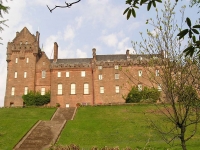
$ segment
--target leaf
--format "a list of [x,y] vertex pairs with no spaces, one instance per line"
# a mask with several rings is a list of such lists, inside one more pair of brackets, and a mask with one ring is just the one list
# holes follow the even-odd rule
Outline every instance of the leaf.
[[191,46],[187,48],[182,52],[187,53],[184,55],[188,56],[189,54],[192,58],[192,56],[194,53],[195,48],[192,46]]
[[129,7],[124,11],[123,15],[126,14],[129,9]]
[[198,30],[194,29],[192,29],[193,32],[197,34],[199,34]]
[[191,32],[193,31],[189,30],[189,38],[192,38],[193,33]]
[[149,0],[141,0],[140,2],[140,6],[141,5],[147,2]]
[[196,37],[194,36],[192,38],[194,44],[196,41]]
[[134,9],[132,7],[132,13],[133,17],[136,17],[136,14]]
[[187,16],[186,21],[188,26],[191,27],[191,21]]
[[194,25],[193,28],[200,28],[200,25]]
[[153,2],[153,6],[156,7],[156,2],[155,1],[151,1]]
[[129,9],[127,15],[127,21],[129,19],[132,11],[130,10],[132,9]]
[[160,3],[162,3],[162,0],[154,0]]
[[151,7],[152,3],[152,1],[150,1],[147,6],[147,10],[149,11]]
[[184,29],[186,30],[182,30],[177,36],[179,36],[179,39],[183,38],[188,32],[188,29]]
[[200,41],[197,41],[195,42],[197,46],[200,46]]

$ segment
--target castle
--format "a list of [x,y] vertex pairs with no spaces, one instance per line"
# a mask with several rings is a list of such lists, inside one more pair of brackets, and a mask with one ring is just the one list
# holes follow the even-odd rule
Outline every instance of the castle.
[[[56,103],[59,103],[61,107],[74,107],[78,103],[89,105],[117,103],[124,103],[125,101],[122,96],[128,94],[130,87],[129,85],[137,85],[139,90],[144,86],[152,86],[152,83],[145,76],[144,68],[142,64],[151,56],[145,55],[130,54],[128,49],[125,54],[109,55],[96,55],[96,48],[92,49],[93,58],[58,59],[58,43],[54,43],[54,59],[49,59],[45,53],[40,49],[39,44],[40,33],[36,31],[36,35],[31,34],[25,26],[20,32],[17,32],[15,37],[12,42],[8,42],[7,49],[7,79],[4,106],[23,106],[23,102],[22,95],[27,93],[29,90],[36,91],[40,91],[42,95],[49,90],[51,94],[50,106],[56,106]],[[155,70],[155,76],[159,76],[159,70]],[[160,54],[156,54],[150,57],[160,57]],[[160,85],[155,85],[159,89]],[[132,82],[129,82],[130,78]]]

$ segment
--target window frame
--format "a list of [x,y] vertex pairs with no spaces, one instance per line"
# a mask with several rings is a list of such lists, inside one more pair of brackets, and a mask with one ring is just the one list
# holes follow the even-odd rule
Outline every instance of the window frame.
[[102,66],[98,66],[98,70],[102,70],[103,67]]
[[76,93],[76,84],[75,83],[71,83],[70,88],[70,93],[71,95],[75,95]]
[[63,94],[62,90],[63,88],[61,83],[59,83],[57,87],[57,95],[62,95]]
[[11,87],[11,96],[14,96],[15,94],[15,87]]
[[57,77],[60,78],[61,76],[61,72],[59,70],[57,73]]
[[69,71],[66,71],[66,77],[69,77],[70,76],[69,73],[70,75]]
[[81,77],[85,77],[86,76],[86,72],[85,71],[81,71]]
[[117,71],[119,69],[119,65],[115,65],[114,67]]
[[15,58],[15,62],[17,65],[18,61],[18,57]]
[[100,86],[100,94],[104,94],[104,87],[102,86]]
[[15,70],[14,77],[15,78],[17,78],[18,74]]
[[24,89],[24,95],[27,95],[28,93],[28,89],[27,85]]
[[84,93],[85,95],[89,94],[89,83],[84,83]]
[[138,70],[138,76],[141,77],[143,72],[141,71],[143,70]]
[[119,85],[116,85],[115,88],[115,93],[118,93],[116,94],[120,93],[120,89]]
[[156,69],[156,75],[157,77],[160,76],[160,73],[158,69]]
[[142,91],[142,87],[143,89],[142,85],[143,84],[138,84],[138,91]]
[[29,63],[29,58],[27,56],[26,60],[26,63]]
[[27,78],[27,72],[25,70],[24,74],[24,78]]
[[118,80],[119,80],[119,75],[120,77],[119,73],[115,73],[115,79]]
[[99,74],[99,80],[102,80],[103,79],[103,75],[101,74]]
[[42,70],[42,78],[46,78],[46,71],[44,70]]
[[41,90],[41,95],[45,95],[45,87],[42,87]]

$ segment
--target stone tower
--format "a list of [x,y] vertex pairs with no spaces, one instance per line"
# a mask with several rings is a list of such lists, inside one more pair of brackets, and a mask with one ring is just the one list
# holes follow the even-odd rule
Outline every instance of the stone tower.
[[8,42],[7,49],[7,75],[6,90],[5,97],[4,106],[22,106],[23,104],[22,95],[27,93],[30,90],[35,91],[35,85],[36,63],[39,59],[41,54],[41,51],[39,45],[39,36],[40,36],[39,32],[36,32],[36,35],[31,34],[29,30],[25,27],[21,30],[21,32],[16,32],[16,37],[14,38],[12,42]]

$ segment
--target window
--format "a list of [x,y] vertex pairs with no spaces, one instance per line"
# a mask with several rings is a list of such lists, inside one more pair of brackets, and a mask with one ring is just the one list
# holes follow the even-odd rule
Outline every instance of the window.
[[41,88],[41,95],[45,95],[45,88]]
[[119,79],[119,74],[115,74],[115,79]]
[[20,42],[20,45],[22,45],[22,42]]
[[85,77],[85,71],[81,71],[81,77]]
[[66,72],[66,77],[69,77],[69,72]]
[[100,87],[100,93],[104,93],[104,87]]
[[76,85],[75,84],[71,84],[71,94],[76,94]]
[[57,75],[57,77],[61,77],[61,72],[58,72]]
[[119,66],[117,65],[115,65],[115,69],[119,69]]
[[44,69],[42,72],[42,78],[45,78],[46,76],[46,71]]
[[119,86],[115,86],[115,92],[118,93],[119,93]]
[[159,76],[159,70],[156,70],[156,76]]
[[86,83],[84,85],[84,94],[89,94],[89,85],[90,84]]
[[24,72],[24,78],[28,77],[27,76],[27,72]]
[[101,76],[103,75],[99,75],[99,80],[102,80],[103,77]]
[[15,78],[17,78],[17,72],[15,72],[14,77]]
[[102,66],[98,66],[98,69],[101,70],[102,70]]
[[18,58],[16,58],[15,61],[15,63],[18,63]]
[[158,91],[162,91],[161,84],[158,84]]
[[60,95],[62,95],[62,84],[58,84],[58,90],[57,94]]
[[142,75],[142,70],[139,70],[138,72],[138,76],[141,77]]
[[140,61],[144,60],[143,59],[140,55]]
[[26,63],[29,63],[29,58],[26,58]]
[[28,87],[25,87],[24,90],[24,95],[27,95],[28,91]]
[[142,84],[138,84],[138,91],[142,91]]
[[45,62],[43,62],[43,65],[45,65]]
[[25,44],[27,45],[28,43],[26,40]]
[[11,90],[11,95],[15,95],[15,87],[12,87]]

